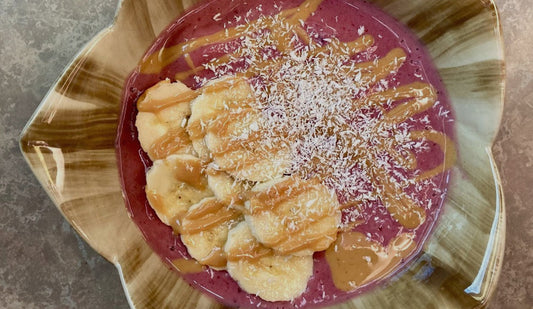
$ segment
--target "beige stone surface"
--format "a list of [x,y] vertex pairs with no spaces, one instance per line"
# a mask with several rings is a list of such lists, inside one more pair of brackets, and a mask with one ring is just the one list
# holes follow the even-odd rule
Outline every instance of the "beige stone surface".
[[[0,308],[128,308],[127,302],[114,267],[93,251],[70,227],[55,208],[24,163],[17,145],[17,139],[24,125],[63,69],[87,41],[112,21],[117,0],[52,0],[32,1],[1,0],[0,6],[0,87],[2,94],[0,101],[0,168],[0,203]],[[529,203],[533,198],[533,190],[529,188],[533,181],[533,68],[533,44],[531,40],[533,29],[533,3],[529,0],[496,0],[501,12],[506,48],[508,86],[502,127],[494,147],[505,189],[507,212],[507,247],[499,285],[489,308],[531,308],[533,304],[533,250],[529,246],[533,244],[532,213]]]
[[506,201],[507,221],[506,247],[503,267],[500,277],[499,285],[489,308],[533,308],[533,209],[531,205],[533,198],[533,191],[531,187],[533,183],[533,43],[532,39],[533,25],[533,3],[529,0],[496,0],[502,20],[505,45],[507,72],[507,84],[504,114],[501,128],[493,149],[502,177]]

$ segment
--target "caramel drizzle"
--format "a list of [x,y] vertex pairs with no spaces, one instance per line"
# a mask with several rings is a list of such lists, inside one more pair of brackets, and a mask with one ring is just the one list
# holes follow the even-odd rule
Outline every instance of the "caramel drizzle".
[[[430,84],[418,82],[377,93],[372,94],[365,98],[354,102],[354,109],[372,106],[378,107],[385,102],[408,99],[408,101],[385,113],[382,123],[387,124],[398,124],[413,116],[426,110],[434,105],[437,97],[435,90]],[[194,74],[198,74],[204,67],[195,65],[190,57],[190,53],[198,49],[212,44],[225,43],[236,39],[245,34],[247,27],[230,28],[167,48],[163,48],[159,51],[145,57],[140,64],[140,72],[146,74],[154,74],[183,56],[191,69],[177,74],[176,79],[183,80]],[[338,52],[342,50],[348,50],[348,55],[354,55],[374,45],[374,38],[369,35],[365,35],[351,42],[342,43],[335,46],[319,46],[314,43],[300,23],[308,18],[319,6],[322,0],[306,0],[299,7],[279,12],[278,17],[285,18],[288,23],[294,26],[294,32],[300,40],[315,47],[314,52],[316,56],[330,52]],[[380,184],[384,190],[382,199],[392,216],[407,228],[415,228],[423,223],[425,219],[425,210],[403,194],[402,189],[394,185],[390,175],[384,170],[376,169],[373,182]],[[357,74],[362,72],[361,84],[371,86],[381,79],[398,70],[403,64],[406,58],[405,52],[398,48],[392,50],[384,57],[375,61],[357,64],[353,67],[345,67],[346,72],[350,74]],[[431,178],[447,170],[455,163],[456,157],[453,141],[442,132],[430,131],[411,132],[413,139],[424,139],[433,141],[439,145],[445,154],[445,161],[437,167],[417,177],[418,181]],[[217,83],[214,87],[209,85],[197,90],[191,91],[178,98],[163,102],[153,102],[148,106],[140,106],[139,110],[156,112],[173,105],[192,100],[203,92],[208,91],[216,91],[216,87],[224,87]],[[386,152],[400,162],[405,162],[408,168],[414,169],[416,165],[416,159],[413,154],[399,152],[384,145],[378,151]],[[239,75],[245,77],[250,77],[255,75],[261,70],[272,65],[273,60],[267,60],[262,63],[252,66]],[[291,38],[280,35],[277,39],[278,50],[283,53],[290,51],[292,47],[288,44]],[[218,58],[221,63],[230,63],[235,55],[229,54]],[[271,24],[266,26],[275,33],[280,34],[284,31],[276,31],[276,24]],[[192,135],[196,132],[203,132],[198,124],[198,128],[191,130]],[[257,20],[248,24],[257,25],[261,22]],[[203,133],[198,133],[199,138]]]

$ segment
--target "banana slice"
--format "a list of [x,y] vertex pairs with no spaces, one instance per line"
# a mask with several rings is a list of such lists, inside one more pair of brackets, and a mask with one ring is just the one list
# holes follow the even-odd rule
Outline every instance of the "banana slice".
[[228,174],[222,171],[216,170],[208,171],[208,184],[210,188],[214,193],[215,197],[227,205],[242,204],[244,203],[244,193],[252,188],[252,184],[245,182],[236,180]]
[[168,80],[165,80],[148,89],[138,101],[138,106],[139,112],[136,119],[136,126],[138,130],[138,138],[142,147],[153,161],[163,159],[172,154],[194,154],[194,149],[185,128],[187,120],[190,114],[189,102],[194,96],[194,92],[182,83],[178,82],[172,83]]
[[165,159],[155,161],[153,165],[146,175],[147,179],[146,192],[149,203],[163,223],[172,226],[175,230],[179,231],[179,222],[191,206],[201,201],[203,198],[213,196],[213,192],[209,189],[207,179],[202,172],[203,168],[201,160],[191,155],[172,155]]
[[259,244],[250,231],[248,224],[242,222],[230,230],[227,242],[224,248],[228,259],[227,270],[231,277],[236,280],[241,288],[250,294],[254,294],[267,301],[290,301],[296,298],[306,290],[307,284],[313,272],[313,259],[311,255],[307,256],[287,256],[275,255],[271,249],[266,248]]
[[224,111],[236,109],[248,106],[253,99],[253,93],[248,83],[245,79],[236,77],[225,77],[208,82],[202,89],[202,94],[191,102],[191,116],[188,123],[187,128],[193,147],[201,159],[209,160],[209,151],[205,144],[204,137],[205,137],[207,125],[221,113]]
[[243,220],[241,212],[233,208],[213,197],[206,198],[190,208],[184,217],[181,222],[181,237],[182,241],[186,246],[190,255],[201,264],[209,266],[219,270],[226,268],[226,256],[223,249],[227,239],[229,229],[238,222]]
[[264,140],[265,133],[261,127],[261,114],[253,108],[243,108],[236,111],[229,111],[220,115],[209,125],[205,141],[214,161],[220,168],[239,180],[258,181],[267,181],[282,177],[284,173],[290,166],[291,150],[282,138],[275,140]]
[[327,249],[336,238],[338,228],[341,222],[341,215],[340,206],[335,193],[330,190],[317,179],[305,180],[292,176],[257,185],[252,190],[250,199],[245,203],[246,211],[245,218],[251,229],[254,236],[264,245],[273,249],[280,254],[308,255],[314,252]]

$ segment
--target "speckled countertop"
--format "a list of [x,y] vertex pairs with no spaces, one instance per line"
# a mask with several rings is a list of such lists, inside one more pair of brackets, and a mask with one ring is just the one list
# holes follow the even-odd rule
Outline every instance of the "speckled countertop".
[[[0,308],[129,308],[115,268],[97,254],[78,236],[61,216],[25,164],[18,148],[18,137],[23,127],[41,100],[64,68],[86,42],[112,21],[118,0],[0,0],[0,155],[2,159],[0,163]],[[507,84],[506,104],[501,130],[493,148],[503,180],[507,207],[507,244],[504,263],[498,288],[489,308],[531,308],[533,304],[533,247],[533,212],[530,204],[533,199],[533,99],[533,42],[530,37],[533,30],[533,3],[529,0],[496,0],[501,12],[505,38],[507,66]]]

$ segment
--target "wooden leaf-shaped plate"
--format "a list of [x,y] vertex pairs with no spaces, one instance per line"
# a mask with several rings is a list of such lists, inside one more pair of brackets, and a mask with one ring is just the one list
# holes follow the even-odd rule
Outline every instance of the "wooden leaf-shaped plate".
[[[491,152],[492,141],[498,129],[502,114],[504,86],[504,68],[501,33],[497,10],[492,0],[372,0],[375,4],[411,28],[427,46],[445,83],[456,114],[457,142],[459,158],[453,172],[447,199],[436,228],[411,266],[386,285],[342,304],[338,308],[472,308],[484,306],[494,290],[502,262],[505,234],[505,211],[500,180]],[[190,287],[179,275],[169,269],[150,248],[135,225],[130,219],[124,205],[118,173],[114,145],[120,110],[120,100],[124,81],[155,38],[174,18],[197,1],[191,0],[123,0],[113,25],[96,36],[79,54],[45,98],[25,128],[20,141],[22,151],[34,173],[67,220],[92,247],[117,267],[132,308],[210,308],[223,307]]]

